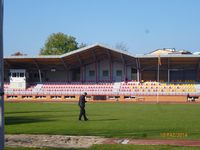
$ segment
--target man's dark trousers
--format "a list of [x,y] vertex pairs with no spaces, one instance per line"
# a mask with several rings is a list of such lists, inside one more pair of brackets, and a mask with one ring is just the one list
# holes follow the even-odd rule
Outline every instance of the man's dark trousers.
[[80,121],[83,115],[84,119],[84,120],[88,120],[85,113],[85,107],[80,106],[80,112],[79,119]]

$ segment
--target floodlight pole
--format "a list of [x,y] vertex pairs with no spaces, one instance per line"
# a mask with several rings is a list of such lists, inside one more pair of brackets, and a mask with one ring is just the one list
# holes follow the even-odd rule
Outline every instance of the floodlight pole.
[[4,150],[4,71],[3,54],[3,0],[0,0],[0,150]]

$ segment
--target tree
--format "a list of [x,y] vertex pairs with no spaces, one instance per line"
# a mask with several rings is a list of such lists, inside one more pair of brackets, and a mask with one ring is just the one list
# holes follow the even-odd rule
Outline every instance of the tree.
[[76,42],[76,38],[72,36],[70,36],[60,32],[56,33],[54,33],[49,36],[43,48],[41,49],[40,54],[41,55],[60,55],[74,50],[78,49],[78,43]]
[[19,51],[18,51],[13,54],[10,55],[12,56],[27,56],[27,54],[24,54]]
[[87,44],[83,43],[82,42],[79,46],[79,48],[82,48],[87,46]]
[[127,45],[123,42],[119,42],[121,43],[116,43],[115,48],[125,51],[128,51]]

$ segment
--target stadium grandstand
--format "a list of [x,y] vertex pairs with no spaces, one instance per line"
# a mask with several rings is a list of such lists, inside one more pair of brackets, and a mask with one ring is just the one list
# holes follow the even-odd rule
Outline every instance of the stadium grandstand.
[[159,49],[148,54],[140,55],[133,55],[126,51],[115,49],[99,44],[94,44],[62,55],[40,56],[31,57],[26,55],[4,57],[4,82],[5,100],[10,101],[19,100],[23,100],[76,101],[82,92],[88,92],[88,100],[135,101],[139,100],[150,101],[154,101],[159,98],[160,101],[179,101],[184,102],[189,99],[198,101],[200,90],[199,79],[200,81],[200,55],[190,53],[186,51],[177,51],[174,49]]

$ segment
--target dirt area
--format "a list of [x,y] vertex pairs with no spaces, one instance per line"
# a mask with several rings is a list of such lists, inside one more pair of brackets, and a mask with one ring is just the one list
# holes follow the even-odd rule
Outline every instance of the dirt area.
[[35,135],[22,134],[18,135],[6,135],[5,140],[5,145],[9,147],[35,147],[40,148],[44,147],[61,148],[86,148],[91,146],[94,144],[100,144],[104,143],[106,139],[101,137],[89,136],[74,136],[56,135]]
[[179,140],[181,139],[177,140],[176,139],[174,140],[167,140],[161,139],[163,140],[155,139],[108,139],[103,143],[106,144],[126,144],[143,145],[166,145],[183,146],[193,146],[200,147],[200,140]]
[[33,147],[42,148],[46,147],[57,148],[86,148],[91,146],[95,144],[126,144],[145,145],[166,145],[187,146],[199,146],[200,148],[200,140],[164,140],[144,139],[134,139],[112,138],[108,138],[93,136],[76,136],[56,135],[35,135],[22,134],[18,135],[6,135],[5,140],[5,145],[8,147]]

